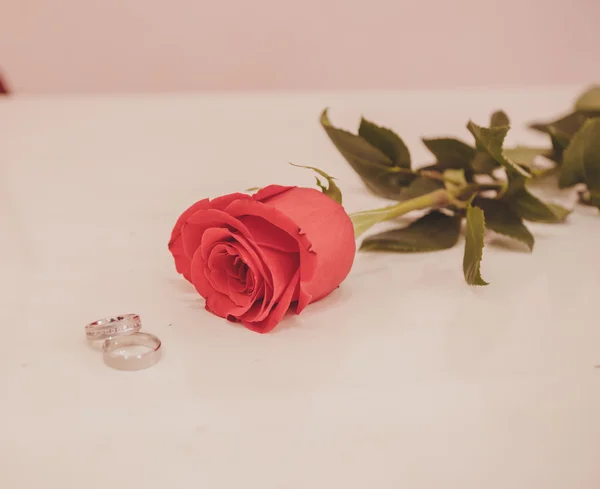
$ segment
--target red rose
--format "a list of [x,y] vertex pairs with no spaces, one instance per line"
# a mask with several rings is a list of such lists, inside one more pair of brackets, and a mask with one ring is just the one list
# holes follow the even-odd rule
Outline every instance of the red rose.
[[356,249],[353,225],[343,207],[316,189],[271,185],[251,196],[238,193],[226,195],[212,200],[204,199],[194,204],[181,215],[172,232],[169,248],[174,258],[177,271],[193,284],[206,301],[206,309],[221,317],[240,321],[250,330],[266,333],[275,327],[294,302],[296,313],[300,313],[307,305],[327,296],[345,279],[351,269]]

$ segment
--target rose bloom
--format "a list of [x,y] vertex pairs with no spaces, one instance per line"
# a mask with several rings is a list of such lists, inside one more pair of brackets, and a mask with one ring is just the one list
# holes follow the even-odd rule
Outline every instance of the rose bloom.
[[314,189],[271,185],[260,190],[254,195],[235,193],[212,199],[204,199],[194,204],[179,217],[172,232],[169,247],[174,258],[177,271],[193,284],[200,295],[206,299],[206,310],[233,321],[238,321],[251,330],[262,333],[273,330],[291,306],[298,315],[309,304],[328,296],[345,278],[351,269],[356,249],[353,225],[344,208],[329,197]]

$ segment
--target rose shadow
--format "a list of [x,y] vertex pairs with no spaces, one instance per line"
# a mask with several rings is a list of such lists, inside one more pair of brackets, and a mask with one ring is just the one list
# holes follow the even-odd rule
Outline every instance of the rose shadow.
[[[316,302],[312,303],[299,315],[294,312],[295,304],[291,306],[275,329],[267,334],[275,334],[282,333],[287,330],[295,328],[312,329],[314,323],[319,323],[315,326],[321,328],[326,327],[325,324],[317,319],[320,314],[342,306],[345,303],[351,299],[352,295],[350,289],[340,286],[332,292],[332,293]],[[315,321],[310,321],[314,317]],[[306,324],[309,320],[311,324]]]
[[276,327],[271,331],[267,334],[277,335],[276,334],[282,333],[287,330],[298,328],[302,325],[302,321],[297,314],[293,312],[293,308],[290,308]]

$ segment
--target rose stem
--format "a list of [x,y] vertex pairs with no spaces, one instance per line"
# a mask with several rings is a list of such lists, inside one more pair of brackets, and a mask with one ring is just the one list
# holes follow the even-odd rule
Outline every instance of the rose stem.
[[451,201],[449,193],[444,189],[437,190],[417,197],[388,207],[366,211],[357,212],[350,215],[352,221],[355,229],[355,237],[359,236],[375,224],[401,216],[412,211],[435,207],[442,207],[448,205]]

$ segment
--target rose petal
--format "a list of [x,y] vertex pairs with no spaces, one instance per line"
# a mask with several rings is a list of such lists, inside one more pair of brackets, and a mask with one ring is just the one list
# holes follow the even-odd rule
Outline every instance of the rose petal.
[[[269,248],[254,248],[250,242],[240,235],[224,228],[212,228],[204,231],[200,252],[204,258],[208,258],[210,251],[215,244],[227,239],[232,239],[227,243],[235,249],[239,255],[254,273],[255,277],[260,277],[268,281],[262,289],[263,300],[258,308],[253,309],[251,320],[256,321],[264,320],[285,290],[299,265],[298,253],[289,253]],[[196,289],[202,294],[206,281],[199,278],[199,285]]]
[[294,238],[284,231],[270,222],[260,217],[252,215],[239,216],[239,221],[243,223],[251,234],[257,245],[261,247],[268,247],[287,252],[295,252],[299,251],[298,242]]
[[225,318],[232,316],[236,318],[246,312],[252,304],[252,302],[248,300],[248,304],[240,306],[236,304],[226,295],[216,291],[213,291],[206,299],[205,309],[219,316]]
[[191,276],[190,281],[193,284],[197,291],[202,297],[207,298],[215,288],[211,283],[207,275],[208,270],[207,267],[206,262],[202,256],[200,250],[198,250],[191,261],[190,272]]
[[233,193],[229,194],[215,198],[210,200],[210,208],[218,210],[223,210],[232,202],[236,200],[252,200],[252,196],[247,194],[241,193]]
[[268,248],[262,248],[262,253],[264,261],[266,267],[271,273],[272,294],[270,298],[266,295],[260,308],[254,308],[250,311],[241,319],[254,322],[266,319],[286,291],[289,284],[299,269],[299,260],[298,253],[288,253]]
[[301,275],[301,296],[298,302],[298,313],[307,304],[302,296],[302,291],[311,296],[310,302],[316,301],[326,296],[342,282],[350,271],[355,255],[356,247],[352,222],[343,207],[321,192],[314,189],[295,187],[286,192],[274,195],[268,199],[268,205],[273,206],[293,220],[306,234],[312,244],[312,249],[318,261],[317,272],[307,281]]
[[[237,286],[233,286],[229,284],[230,278],[226,273],[225,275],[226,279],[225,280],[227,284],[226,286],[228,290],[227,294],[235,304],[239,306],[243,306],[248,304],[252,305],[255,301],[253,299],[252,295],[247,292],[243,286],[241,291]],[[238,286],[241,283],[237,282]]]
[[[317,265],[317,257],[306,234],[299,233],[301,230],[294,220],[270,204],[267,205],[260,202],[246,201],[234,201],[227,207],[226,211],[235,217],[248,216],[257,216],[262,218],[284,231],[298,242],[300,257],[300,280],[302,284],[308,283],[315,276]],[[299,289],[298,306],[300,312],[311,300],[311,294],[303,286]],[[287,195],[293,188],[277,195]],[[301,200],[295,205],[302,205]]]
[[266,267],[271,272],[271,281],[273,288],[273,300],[276,302],[283,293],[289,282],[293,277],[295,273],[299,268],[299,253],[290,253],[266,247],[260,250]]
[[[251,290],[248,289],[247,284],[237,278],[233,277],[228,273],[227,276],[228,288],[232,291],[238,293],[242,293],[246,292],[246,295],[253,292],[253,289]],[[253,276],[250,273],[249,276]]]
[[246,285],[246,289],[250,292],[254,291],[256,287],[256,281],[254,273],[249,269],[247,268],[245,271],[245,275],[243,278],[237,279],[243,281]]
[[292,296],[299,282],[300,271],[298,269],[292,279],[287,286],[284,292],[280,298],[277,304],[266,318],[265,320],[258,322],[249,321],[242,318],[242,322],[244,326],[253,331],[261,333],[266,333],[272,330],[281,320],[290,307]]
[[[223,271],[217,271],[207,274],[205,270],[212,254],[215,249],[219,249],[223,246],[237,254],[248,267],[253,276],[254,289],[252,293],[246,295],[252,303],[263,298],[265,300],[260,302],[260,311],[266,310],[273,301],[273,288],[272,283],[273,275],[264,264],[264,260],[261,250],[254,248],[251,242],[238,233],[233,232],[226,228],[210,228],[203,233],[202,242],[192,261],[192,282],[200,294],[207,299],[214,294],[216,298],[211,301],[210,310],[218,308],[221,314],[238,316],[237,309],[233,309],[233,302],[237,306],[247,306],[246,302],[233,289],[223,290],[227,282],[227,273]],[[212,292],[234,298],[229,303]],[[226,305],[232,307],[228,313],[225,309]],[[265,280],[269,281],[266,286],[261,286]],[[245,307],[244,312],[249,308]]]
[[309,293],[306,290],[302,285],[302,281],[299,281],[297,290],[295,291],[294,295],[297,299],[296,313],[299,314],[312,302],[313,296]]
[[220,228],[233,229],[238,231],[244,235],[249,237],[250,233],[241,222],[230,215],[222,211],[213,209],[199,211],[190,216],[186,224],[183,225],[181,232],[181,238],[183,242],[183,249],[187,256],[191,258],[202,242],[203,235],[206,230],[212,228]]
[[194,256],[191,263],[191,272],[192,282],[200,294],[206,298],[206,309],[221,317],[225,318],[230,315],[239,316],[248,310],[252,305],[251,299],[247,304],[241,305],[237,305],[226,295],[214,289],[207,280],[204,273],[205,267],[205,262],[199,250]]
[[[243,263],[238,254],[233,250],[231,252],[236,254],[230,255],[231,262],[231,266],[226,269],[228,285],[231,288],[237,292],[242,292],[246,291],[251,293],[253,289],[253,273],[245,263]],[[250,282],[252,286],[249,285]]]
[[210,228],[204,233],[200,249],[200,252],[205,260],[209,258],[209,254],[213,247],[224,241],[227,241],[228,246],[234,249],[243,262],[253,271],[254,275],[264,277],[270,280],[270,273],[265,267],[261,256],[259,256],[260,250],[256,249],[244,236],[232,232],[228,229],[222,228]]
[[205,276],[214,288],[221,293],[228,294],[229,290],[228,275],[227,271],[232,268],[233,262],[233,257],[228,252],[229,245],[223,244],[219,244],[214,247],[206,261]]
[[195,203],[183,212],[177,220],[172,232],[171,236],[170,243],[179,238],[181,233],[181,229],[187,221],[191,215],[200,210],[208,209],[210,206],[209,199],[204,199]]
[[186,280],[191,281],[190,268],[190,263],[191,259],[185,253],[183,249],[183,244],[181,238],[181,229],[191,215],[200,210],[207,209],[209,206],[208,198],[195,203],[183,212],[177,221],[172,231],[168,247],[174,259],[177,272],[183,275]]
[[205,199],[198,201],[185,210],[178,218],[172,231],[168,247],[173,256],[177,272],[183,275],[186,280],[191,281],[190,265],[195,250],[192,246],[186,254],[181,237],[182,229],[192,215],[201,210],[206,210],[212,208],[219,210],[224,210],[233,200],[252,200],[252,196],[240,193],[234,193],[213,199],[212,201]]
[[207,261],[207,265],[210,270],[213,270],[218,268],[223,269],[230,269],[233,265],[234,257],[230,254],[228,248],[228,244],[223,243],[215,245]]
[[273,185],[269,185],[259,190],[251,196],[253,200],[262,202],[267,200],[269,198],[287,191],[296,187],[289,186]]

